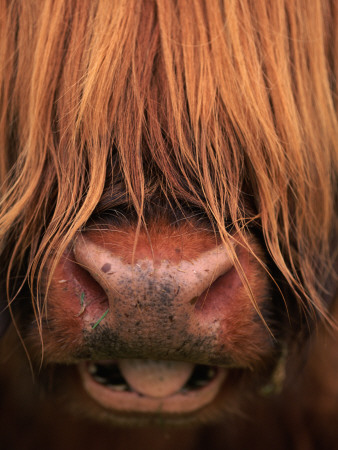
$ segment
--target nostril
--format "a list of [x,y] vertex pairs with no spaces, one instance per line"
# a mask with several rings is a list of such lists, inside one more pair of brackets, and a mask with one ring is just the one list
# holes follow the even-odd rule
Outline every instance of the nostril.
[[222,302],[223,304],[233,297],[234,297],[234,293],[242,284],[241,280],[234,266],[232,266],[228,271],[220,276],[211,284],[208,287],[201,295],[193,298],[190,302],[194,306],[196,310],[200,310],[210,306],[215,306]]
[[56,271],[51,288],[51,294],[58,299],[58,305],[74,318],[90,327],[97,327],[103,319],[108,310],[109,306],[107,295],[100,284],[94,279],[92,275],[82,264],[78,262],[73,252],[71,251],[64,255],[61,262]]

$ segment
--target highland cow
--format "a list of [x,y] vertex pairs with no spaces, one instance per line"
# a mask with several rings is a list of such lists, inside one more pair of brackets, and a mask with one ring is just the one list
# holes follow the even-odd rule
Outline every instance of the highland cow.
[[338,449],[338,357],[336,284],[337,228],[337,144],[338,5],[334,0],[118,0],[2,0],[0,10],[1,101],[0,106],[0,167],[1,189],[0,218],[1,448],[52,449],[122,448],[191,449]]

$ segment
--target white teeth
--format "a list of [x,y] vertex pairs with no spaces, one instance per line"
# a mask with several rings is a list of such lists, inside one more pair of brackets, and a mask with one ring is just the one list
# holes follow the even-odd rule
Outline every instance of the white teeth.
[[208,371],[207,375],[209,379],[212,379],[215,375],[215,369],[211,368],[208,370]]
[[207,380],[196,380],[194,383],[194,387],[201,387],[205,386],[210,382]]
[[91,375],[95,375],[97,372],[97,366],[94,364],[90,364],[88,367],[88,371]]
[[118,391],[121,392],[126,391],[128,390],[128,386],[125,384],[117,385],[113,385],[109,384],[106,386],[110,389],[114,391]]
[[101,384],[105,384],[107,383],[107,379],[99,376],[95,376],[92,378],[96,379],[94,380]]

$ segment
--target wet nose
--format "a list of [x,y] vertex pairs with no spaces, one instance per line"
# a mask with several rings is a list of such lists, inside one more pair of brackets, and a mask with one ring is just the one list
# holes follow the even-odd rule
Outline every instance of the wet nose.
[[104,290],[108,299],[111,313],[118,308],[120,312],[122,304],[124,305],[124,313],[132,313],[133,309],[146,310],[150,307],[152,311],[157,310],[169,315],[173,313],[172,307],[175,302],[175,312],[179,308],[186,309],[190,308],[202,294],[210,288],[214,281],[231,268],[233,263],[228,253],[223,246],[218,246],[203,253],[194,259],[174,261],[168,259],[156,260],[150,257],[128,261],[110,250],[103,245],[99,245],[82,235],[76,242],[74,249],[75,259],[96,281]]
[[[152,252],[135,251],[134,258],[126,257],[115,245],[111,247],[104,238],[97,242],[82,233],[74,244],[74,254],[76,261],[90,276],[105,294],[107,301],[104,319],[95,331],[96,335],[105,334],[100,341],[110,342],[111,349],[117,357],[142,358],[177,359],[193,358],[195,352],[197,361],[210,362],[212,356],[207,349],[214,348],[217,354],[222,333],[222,322],[227,312],[227,302],[229,283],[234,285],[231,274],[234,269],[230,255],[223,245],[218,245],[189,257],[183,254],[182,258],[169,257],[165,258],[162,252],[160,258],[155,246]],[[94,317],[89,317],[91,326],[95,322]],[[223,280],[230,274],[230,279]]]

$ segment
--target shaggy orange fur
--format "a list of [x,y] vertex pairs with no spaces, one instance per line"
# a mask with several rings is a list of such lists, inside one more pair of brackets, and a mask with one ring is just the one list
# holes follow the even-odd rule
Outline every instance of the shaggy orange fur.
[[[104,242],[110,227],[103,229],[100,221],[116,213],[123,233],[130,233],[129,238],[108,237],[109,246],[131,264],[139,257],[154,257],[153,249],[146,245],[152,235],[159,261],[166,257],[171,261],[193,258],[220,242],[228,250],[244,288],[239,301],[243,311],[254,309],[260,320],[259,332],[273,340],[276,317],[271,328],[258,297],[268,284],[307,325],[298,334],[303,336],[319,318],[336,345],[337,322],[332,312],[335,304],[337,247],[338,99],[338,3],[334,0],[221,0],[134,0],[116,1],[94,0],[0,0],[0,285],[14,325],[29,357],[36,361],[63,358],[65,350],[80,342],[81,324],[72,315],[63,316],[66,303],[56,304],[61,291],[54,283],[65,274],[60,267],[80,232],[92,234],[98,243]],[[230,333],[233,338],[246,327],[256,331],[256,323],[249,325],[251,311],[242,317],[239,307],[229,310],[235,318]],[[46,318],[55,311],[59,340],[44,339]],[[256,275],[249,271],[232,246],[234,238],[252,263]],[[31,305],[35,330],[26,335],[23,313]],[[181,247],[180,253],[166,242],[178,237]],[[63,327],[67,327],[69,339],[62,340]],[[335,384],[327,396],[338,393]],[[243,338],[250,347],[251,333]],[[304,442],[297,449],[313,448]],[[7,358],[6,340],[3,351]]]

